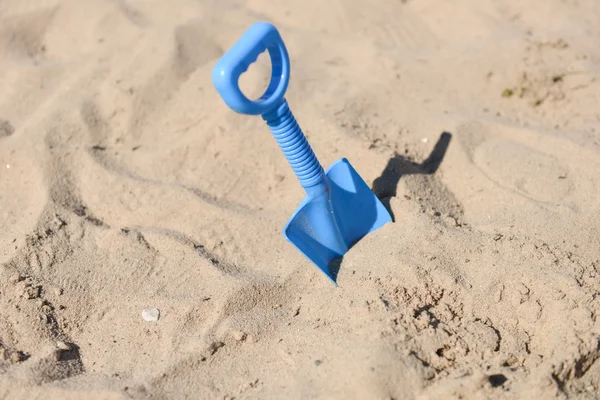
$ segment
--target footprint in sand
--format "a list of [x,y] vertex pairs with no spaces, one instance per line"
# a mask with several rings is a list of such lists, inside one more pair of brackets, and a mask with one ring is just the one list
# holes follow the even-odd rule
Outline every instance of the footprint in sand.
[[[488,179],[501,188],[536,202],[558,204],[573,198],[591,200],[597,195],[597,189],[594,184],[594,177],[591,172],[600,168],[593,151],[580,147],[566,138],[548,135],[535,131],[518,127],[474,122],[463,125],[458,131],[458,137],[470,160]],[[563,160],[574,160],[567,163]]]
[[569,175],[569,168],[561,163],[559,159],[553,155],[538,151],[526,145],[500,138],[487,141],[477,148],[473,156],[475,164],[494,182],[503,187],[514,191],[533,200],[548,202],[557,202],[566,197],[572,189],[572,183],[566,179]]

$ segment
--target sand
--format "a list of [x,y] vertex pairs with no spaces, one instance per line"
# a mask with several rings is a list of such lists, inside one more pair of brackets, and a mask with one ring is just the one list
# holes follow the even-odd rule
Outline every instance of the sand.
[[[435,399],[598,398],[600,387],[600,177],[600,2],[593,0],[494,1],[490,0],[198,1],[2,0],[0,4],[0,393],[2,399]],[[305,195],[261,118],[237,115],[225,106],[211,84],[211,70],[218,58],[256,21],[273,21],[285,39],[293,64],[287,100],[324,166],[346,156],[392,212],[395,220],[362,240],[340,261],[337,288],[283,238],[280,230]],[[261,57],[241,82],[249,93],[258,93],[269,73],[268,57]]]

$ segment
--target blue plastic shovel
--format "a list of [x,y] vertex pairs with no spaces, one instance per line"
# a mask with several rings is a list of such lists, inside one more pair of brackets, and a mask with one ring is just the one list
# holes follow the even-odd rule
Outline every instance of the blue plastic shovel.
[[[213,84],[227,105],[239,114],[262,115],[306,192],[305,197],[284,228],[283,236],[309,259],[336,285],[335,278],[330,271],[329,264],[335,259],[344,255],[355,242],[391,220],[390,214],[364,181],[345,158],[338,160],[325,173],[290,110],[284,97],[290,77],[290,62],[286,47],[277,29],[269,23],[254,23],[216,65],[212,74]],[[239,78],[265,49],[269,52],[272,65],[272,76],[266,92],[256,101],[249,100],[241,91],[238,85]]]

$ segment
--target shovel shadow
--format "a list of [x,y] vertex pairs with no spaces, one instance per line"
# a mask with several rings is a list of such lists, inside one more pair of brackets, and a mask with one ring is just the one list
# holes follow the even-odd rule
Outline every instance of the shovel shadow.
[[[390,198],[396,196],[397,187],[401,177],[406,175],[421,174],[431,175],[437,171],[445,156],[451,140],[452,134],[448,132],[442,132],[431,153],[422,163],[418,164],[397,153],[389,159],[387,164],[380,176],[373,181],[372,190],[387,210],[392,218],[392,222],[395,222],[395,217],[390,206]],[[334,282],[337,282],[337,278],[343,262],[343,256],[334,259],[328,263],[329,275]],[[351,243],[350,248],[360,241],[359,239]],[[370,205],[366,210],[374,210],[374,205]]]
[[396,196],[397,186],[402,176],[419,174],[430,175],[435,173],[441,164],[445,156],[451,140],[452,134],[448,132],[442,132],[431,153],[422,163],[418,164],[397,153],[389,159],[387,164],[380,176],[373,181],[372,190],[385,206],[395,223],[395,218],[390,206],[390,198]]

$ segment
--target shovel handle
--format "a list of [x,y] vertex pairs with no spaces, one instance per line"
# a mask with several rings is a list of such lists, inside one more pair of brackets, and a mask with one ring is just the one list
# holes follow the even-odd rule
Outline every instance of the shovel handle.
[[[243,35],[229,51],[225,53],[215,66],[212,74],[213,84],[225,102],[230,108],[239,113],[253,115],[262,115],[299,180],[308,193],[315,193],[323,189],[325,182],[325,175],[323,170],[308,142],[292,113],[284,97],[290,79],[290,63],[288,53],[280,34],[274,26],[268,23],[255,23]],[[268,87],[263,95],[256,101],[249,100],[241,91],[238,84],[239,78],[265,49],[269,51],[272,64],[272,76]]]
[[315,187],[324,184],[324,171],[290,109],[286,100],[283,100],[279,106],[261,116],[266,122],[280,147],[299,180],[302,187],[309,193],[321,192],[321,188]]
[[[215,66],[212,73],[213,84],[226,104],[235,111],[242,114],[257,115],[263,114],[280,104],[284,97],[289,82],[290,64],[288,53],[284,43],[278,31],[272,24],[260,22],[252,25],[234,45],[222,57]],[[267,49],[269,53],[272,65],[272,74],[270,82],[264,94],[256,101],[249,100],[241,91],[238,83],[240,75],[247,71],[248,67],[257,60],[258,56]]]

